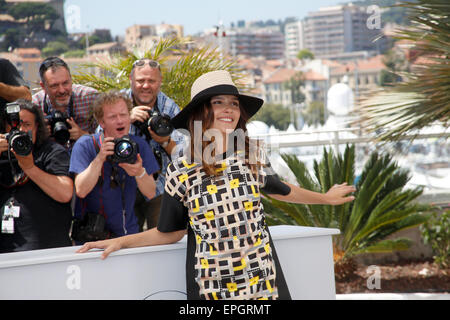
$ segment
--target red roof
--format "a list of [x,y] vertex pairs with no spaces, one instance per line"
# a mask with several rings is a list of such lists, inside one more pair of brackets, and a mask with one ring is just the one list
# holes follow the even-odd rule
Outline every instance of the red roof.
[[273,73],[267,78],[263,81],[265,84],[278,83],[282,83],[287,81],[291,79],[298,71],[297,71],[293,69],[282,68],[277,70]]
[[355,62],[351,62],[344,64],[340,67],[334,69],[333,72],[335,74],[351,72],[353,72],[355,69],[357,63],[357,68],[359,71],[368,70],[379,70],[384,69],[386,68],[383,62],[383,55],[379,55],[363,60],[357,60],[355,65]]
[[321,74],[312,70],[310,70],[303,74],[304,80],[319,81],[324,81],[328,79]]

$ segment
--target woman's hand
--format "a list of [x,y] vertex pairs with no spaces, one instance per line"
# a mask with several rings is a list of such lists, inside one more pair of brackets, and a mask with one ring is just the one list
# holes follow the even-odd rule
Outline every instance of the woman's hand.
[[104,249],[104,251],[101,256],[102,261],[103,260],[107,258],[109,254],[122,248],[121,241],[120,243],[120,238],[114,238],[116,239],[102,240],[103,241],[89,242],[85,243],[81,248],[76,251],[78,253],[84,253],[90,250],[91,249]]
[[346,181],[345,183],[340,184],[336,184],[329,189],[325,195],[327,203],[331,205],[340,205],[354,200],[356,198],[353,196],[345,196],[348,194],[356,191],[356,189],[353,185],[351,186],[347,185]]

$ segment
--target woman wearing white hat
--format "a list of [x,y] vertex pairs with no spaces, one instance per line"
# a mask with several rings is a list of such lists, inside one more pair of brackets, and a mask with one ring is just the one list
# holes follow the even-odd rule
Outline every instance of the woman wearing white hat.
[[101,257],[105,258],[113,251],[124,248],[172,243],[178,241],[188,232],[188,240],[186,270],[188,299],[291,299],[264,217],[265,213],[260,200],[262,190],[278,200],[297,203],[338,205],[351,201],[355,198],[346,194],[355,191],[354,187],[345,184],[333,186],[326,194],[317,193],[283,182],[273,173],[261,147],[249,140],[245,133],[247,120],[257,112],[263,103],[262,99],[240,94],[229,73],[222,70],[205,73],[195,81],[191,89],[191,101],[172,121],[175,128],[188,130],[191,137],[190,148],[185,155],[173,161],[167,170],[165,193],[163,198],[158,227],[141,233],[109,240],[85,244],[78,252],[85,252],[92,248],[105,249]]

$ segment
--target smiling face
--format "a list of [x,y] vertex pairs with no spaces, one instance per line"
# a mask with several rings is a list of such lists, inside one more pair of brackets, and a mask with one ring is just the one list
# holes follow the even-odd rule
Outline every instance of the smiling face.
[[130,115],[127,104],[121,99],[111,104],[107,104],[103,105],[103,116],[101,120],[99,120],[99,125],[103,128],[105,137],[120,138],[128,134],[130,127]]
[[153,107],[160,89],[162,81],[161,73],[157,68],[153,68],[146,64],[144,66],[135,68],[130,76],[131,88],[132,88],[133,96],[138,106],[139,105],[143,105]]
[[214,119],[211,128],[217,129],[224,134],[228,134],[235,130],[240,118],[241,113],[240,112],[239,100],[236,96],[230,95],[219,95],[211,98],[211,105],[214,115]]
[[62,67],[55,68],[51,68],[46,71],[43,76],[44,78],[44,82],[41,82],[41,86],[47,94],[51,102],[53,107],[61,111],[65,111],[69,103],[72,92],[72,81],[71,76],[69,72],[66,68]]

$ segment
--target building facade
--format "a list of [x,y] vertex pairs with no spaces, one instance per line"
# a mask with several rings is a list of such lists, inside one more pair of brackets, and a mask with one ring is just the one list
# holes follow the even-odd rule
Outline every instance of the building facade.
[[284,37],[283,33],[275,28],[266,29],[246,28],[244,29],[232,29],[227,31],[225,39],[226,43],[226,47],[233,56],[243,55],[251,57],[257,57],[261,56],[268,60],[283,59],[285,50],[284,41]]
[[381,30],[368,28],[367,23],[370,15],[366,12],[366,8],[355,5],[351,4],[320,8],[319,11],[310,13],[303,19],[304,35],[304,42],[305,48],[309,49],[317,58],[327,58],[344,53],[359,51],[377,51],[377,43],[373,41]]
[[295,22],[287,23],[285,26],[285,47],[286,57],[289,59],[295,58],[300,50],[305,49],[304,40],[303,21],[295,21]]

